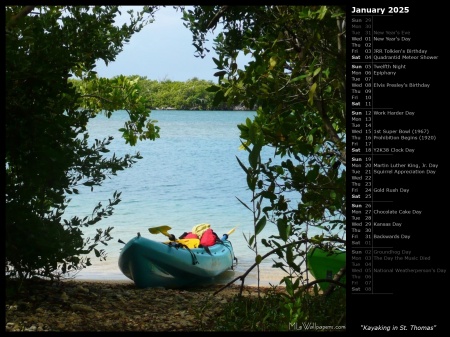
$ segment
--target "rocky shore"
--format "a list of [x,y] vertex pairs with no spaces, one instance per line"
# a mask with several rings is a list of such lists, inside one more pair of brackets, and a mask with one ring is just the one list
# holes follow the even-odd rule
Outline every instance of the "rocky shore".
[[[58,332],[75,331],[214,331],[215,318],[221,314],[224,306],[240,293],[240,287],[235,284],[215,294],[223,285],[213,285],[195,288],[182,289],[169,289],[159,288],[137,289],[133,283],[126,282],[96,281],[80,281],[68,280],[63,282],[31,281],[16,294],[7,294],[5,314],[6,332],[19,331],[54,331]],[[257,296],[257,287],[244,287],[243,296]],[[262,288],[263,294],[268,288]]]

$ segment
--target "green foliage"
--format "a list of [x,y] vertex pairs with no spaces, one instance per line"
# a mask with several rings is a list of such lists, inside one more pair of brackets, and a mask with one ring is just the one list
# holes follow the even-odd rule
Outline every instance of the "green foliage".
[[346,301],[345,290],[339,291],[328,297],[323,295],[304,292],[299,296],[292,297],[283,292],[278,291],[276,287],[273,286],[260,296],[242,296],[236,295],[233,301],[224,306],[221,314],[216,321],[215,331],[297,331],[308,332],[335,331],[343,332],[345,329],[336,330],[337,326],[342,327],[346,325]]
[[[214,87],[216,100],[234,104],[238,102],[248,107],[258,106],[255,118],[239,126],[243,147],[248,153],[248,165],[238,161],[246,176],[248,187],[251,192],[250,205],[240,200],[243,205],[252,212],[255,233],[248,236],[248,243],[258,257],[257,238],[265,234],[263,229],[271,224],[277,228],[278,234],[261,240],[262,244],[273,249],[282,260],[273,265],[287,272],[288,276],[281,281],[286,284],[291,302],[288,317],[299,317],[297,292],[309,278],[304,276],[306,267],[305,254],[312,244],[331,250],[334,246],[345,247],[346,223],[346,116],[345,76],[346,72],[345,29],[345,8],[333,6],[195,6],[194,10],[184,13],[184,20],[192,32],[198,55],[204,57],[208,51],[204,46],[207,31],[221,25],[223,29],[214,40],[214,48],[218,55],[214,60],[217,68],[218,85]],[[251,56],[251,61],[244,65],[238,63],[238,54],[242,53]],[[323,233],[319,235],[310,234],[313,228]]]
[[283,330],[283,324],[286,320],[284,313],[281,313],[279,305],[284,299],[274,290],[277,288],[271,288],[264,297],[256,296],[244,296],[236,295],[232,302],[225,305],[221,314],[217,319],[215,331],[279,331],[286,330],[286,326]]
[[[138,140],[158,138],[158,129],[150,119],[142,98],[136,91],[136,83],[123,78],[111,81],[97,78],[93,70],[96,60],[102,59],[107,63],[113,60],[134,32],[138,32],[146,23],[143,12],[131,17],[130,22],[119,27],[114,25],[114,17],[119,14],[119,6],[6,6],[6,47],[5,154],[6,187],[5,256],[6,275],[23,279],[37,276],[52,278],[90,266],[90,259],[86,257],[92,250],[99,259],[107,258],[103,250],[96,247],[100,244],[106,245],[111,238],[111,228],[101,229],[91,238],[83,236],[82,228],[95,225],[102,219],[112,215],[114,207],[120,202],[120,193],[116,191],[105,207],[100,202],[94,209],[91,216],[83,218],[73,217],[69,222],[61,219],[70,200],[66,196],[79,193],[78,186],[91,186],[91,191],[105,179],[132,165],[141,158],[139,153],[132,155],[128,154],[120,158],[113,155],[106,158],[112,137],[90,143],[86,127],[88,121],[102,111],[109,116],[114,110],[123,109],[129,110],[130,120],[122,130],[126,141],[133,145]],[[83,80],[82,85],[77,87],[68,79],[75,74]],[[145,12],[151,12],[151,8],[145,8]]]
[[141,93],[141,89],[138,83],[138,79],[131,79],[124,76],[119,76],[112,79],[98,78],[94,77],[87,81],[74,82],[78,90],[81,94],[81,99],[80,106],[89,110],[91,114],[95,115],[102,112],[110,117],[113,112],[119,109],[126,110],[129,116],[129,120],[125,122],[124,127],[120,129],[126,142],[135,145],[138,140],[142,140],[149,139],[154,140],[159,137],[159,127],[154,124],[158,121],[150,120],[150,112],[147,106],[147,99]]
[[207,91],[207,88],[212,85],[212,82],[194,78],[185,82],[171,81],[167,80],[159,82],[154,81],[153,80],[150,87],[145,81],[141,81],[143,87],[149,88],[146,90],[149,100],[151,108],[156,109],[173,108],[179,110],[212,110],[216,107],[212,106],[213,96],[214,95]]
[[[129,84],[133,83],[133,87],[129,89],[125,92],[121,91],[120,96],[128,92],[131,95],[139,96],[145,103],[145,107],[153,110],[157,109],[196,110],[230,110],[241,109],[240,105],[228,105],[225,103],[214,104],[215,96],[214,89],[215,87],[211,81],[201,80],[196,78],[190,79],[185,82],[166,80],[160,81],[152,80],[136,75],[126,77],[120,76],[112,79],[112,81],[128,81]],[[95,81],[98,83],[90,83],[90,92],[95,86],[95,90],[100,90],[104,88],[102,82],[108,80],[103,79]],[[79,80],[71,80],[75,86],[81,87],[87,83]],[[116,97],[117,92],[112,92],[107,94]],[[97,102],[91,102],[92,105]]]

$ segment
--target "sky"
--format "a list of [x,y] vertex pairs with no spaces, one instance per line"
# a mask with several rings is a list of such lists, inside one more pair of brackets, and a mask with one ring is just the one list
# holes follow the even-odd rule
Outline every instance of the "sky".
[[[169,6],[156,11],[155,21],[147,25],[139,32],[133,35],[129,43],[124,45],[123,51],[118,55],[115,61],[107,65],[101,60],[96,63],[96,70],[99,77],[111,78],[118,75],[128,76],[133,75],[145,76],[150,80],[157,80],[186,81],[195,77],[201,80],[210,80],[216,83],[218,79],[212,75],[218,71],[212,57],[218,57],[211,47],[214,35],[209,34],[207,38],[210,42],[207,46],[210,52],[203,58],[193,56],[196,50],[192,43],[192,35],[188,28],[183,26],[182,13]],[[130,8],[139,9],[141,6],[121,6],[122,17],[129,15],[125,12]]]

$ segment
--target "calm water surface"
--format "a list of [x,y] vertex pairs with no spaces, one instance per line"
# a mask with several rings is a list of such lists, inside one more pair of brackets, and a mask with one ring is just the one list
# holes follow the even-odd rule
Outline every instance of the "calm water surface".
[[[114,136],[114,140],[110,148],[112,153],[121,154],[139,152],[144,157],[133,166],[106,180],[101,187],[93,191],[80,189],[81,194],[73,196],[65,214],[65,219],[75,215],[82,217],[90,215],[99,201],[105,206],[116,190],[122,192],[121,201],[116,207],[112,216],[101,221],[100,228],[114,227],[111,235],[115,238],[108,242],[108,246],[97,246],[108,253],[106,261],[99,261],[94,256],[91,260],[94,264],[76,275],[77,279],[129,280],[121,273],[117,263],[122,245],[117,239],[127,242],[139,232],[144,236],[152,239],[166,241],[162,234],[153,235],[148,232],[148,228],[167,224],[172,228],[170,232],[178,236],[200,223],[208,223],[220,236],[236,226],[235,232],[230,236],[238,262],[234,270],[219,277],[218,282],[223,283],[244,273],[254,261],[255,255],[247,246],[244,233],[248,238],[253,229],[252,213],[241,204],[236,198],[248,203],[251,199],[251,193],[246,184],[246,175],[237,162],[236,156],[247,164],[247,152],[239,150],[240,142],[237,125],[254,116],[255,112],[229,111],[152,111],[151,118],[157,120],[160,127],[160,138],[154,141],[144,141],[133,147],[127,146],[117,130],[122,127],[127,116],[125,111],[116,112],[110,120],[100,115],[89,123],[90,139],[102,139],[110,135]],[[277,284],[282,275],[279,269],[272,268],[273,261],[269,259],[261,263],[261,285]],[[246,284],[256,284],[256,269],[246,280]],[[266,238],[277,230],[268,226],[261,234]],[[85,230],[92,235],[97,227]],[[261,246],[260,254],[268,250]]]

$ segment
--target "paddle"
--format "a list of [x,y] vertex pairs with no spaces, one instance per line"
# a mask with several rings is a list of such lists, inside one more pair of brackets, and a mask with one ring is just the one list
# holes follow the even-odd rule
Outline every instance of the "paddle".
[[149,232],[152,234],[160,234],[160,233],[168,237],[170,239],[168,240],[174,241],[176,240],[175,236],[173,234],[169,234],[168,231],[169,229],[170,231],[171,227],[164,225],[165,226],[152,227],[154,228],[149,228]]
[[228,233],[227,231],[227,235],[229,235],[233,233],[237,227],[232,228]]
[[222,240],[227,240],[229,235],[230,235],[234,232],[237,227],[235,227],[233,228],[225,234],[223,235]]

